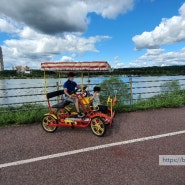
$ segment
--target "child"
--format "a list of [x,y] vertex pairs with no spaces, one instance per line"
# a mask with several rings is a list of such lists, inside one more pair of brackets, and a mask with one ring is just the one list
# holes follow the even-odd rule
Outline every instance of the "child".
[[108,107],[103,105],[101,105],[99,96],[100,94],[100,92],[101,88],[96,86],[95,86],[93,90],[94,92],[93,96],[91,96],[90,101],[91,99],[94,110],[101,111],[103,113],[107,113],[108,109]]

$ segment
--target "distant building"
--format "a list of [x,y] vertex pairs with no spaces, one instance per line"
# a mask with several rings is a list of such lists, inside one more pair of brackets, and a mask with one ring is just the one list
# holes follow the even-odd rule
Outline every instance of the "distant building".
[[29,67],[27,66],[15,66],[14,65],[13,70],[16,70],[18,74],[19,73],[28,73],[26,74],[31,73],[29,71]]
[[0,46],[0,71],[3,71],[4,69],[3,56],[2,52],[2,48]]

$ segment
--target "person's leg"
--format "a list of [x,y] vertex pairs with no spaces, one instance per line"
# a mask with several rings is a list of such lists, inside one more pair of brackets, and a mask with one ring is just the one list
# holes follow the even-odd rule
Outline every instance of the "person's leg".
[[78,100],[79,99],[75,98],[75,107],[77,112],[79,113],[79,105]]
[[77,97],[75,100],[75,104],[76,110],[78,114],[78,117],[84,117],[84,114],[81,113],[79,109],[79,103]]

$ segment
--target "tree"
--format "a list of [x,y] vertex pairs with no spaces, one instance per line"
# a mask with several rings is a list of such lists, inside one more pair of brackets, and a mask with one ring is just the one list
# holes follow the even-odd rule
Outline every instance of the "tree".
[[117,102],[122,103],[123,105],[124,100],[128,99],[129,95],[129,89],[128,84],[124,83],[122,80],[117,77],[110,77],[109,79],[105,80],[100,84],[101,90],[100,97],[102,102],[106,103],[108,95],[109,96],[112,98],[116,95],[117,95]]

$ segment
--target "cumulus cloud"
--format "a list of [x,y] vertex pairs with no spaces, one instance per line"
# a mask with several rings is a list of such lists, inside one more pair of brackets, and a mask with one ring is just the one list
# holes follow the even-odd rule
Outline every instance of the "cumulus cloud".
[[1,16],[3,17],[0,17],[0,32],[13,33],[19,32],[18,31],[17,26],[18,26],[14,21],[5,16]]
[[161,66],[178,65],[184,65],[185,61],[185,48],[182,48],[182,49],[176,52],[166,52],[165,49],[148,49],[146,53],[142,56],[140,57],[136,60],[130,63],[129,65],[133,67],[141,67],[146,66],[144,67],[151,66]]
[[[88,51],[97,52],[99,51],[95,48],[95,44],[103,39],[107,39],[110,37],[106,36],[97,36],[86,38],[77,36],[77,35],[66,34],[62,37],[51,36],[45,35],[37,35],[37,34],[33,32],[33,35],[35,35],[35,37],[21,39],[15,40],[16,39],[7,40],[4,42],[7,47],[16,49],[17,53],[24,54],[25,52],[25,55],[30,53],[39,54],[46,53],[55,54],[59,54],[67,52],[74,53],[82,53]],[[28,34],[24,33],[20,33],[21,36],[22,34],[26,37],[28,37],[29,33]]]
[[5,40],[2,46],[5,65],[6,68],[17,64],[22,65],[24,64],[34,68],[38,68],[41,61],[46,61],[53,60],[58,55],[65,55],[61,60],[69,60],[74,58],[67,57],[66,55],[83,55],[86,51],[95,52],[99,52],[95,45],[97,43],[110,38],[109,36],[98,36],[98,35],[87,37],[83,37],[83,33],[87,28],[87,27],[90,22],[89,13],[95,13],[105,18],[113,19],[121,13],[124,13],[132,9],[135,0],[119,0],[116,2],[109,0],[59,0],[39,0],[35,1],[25,0],[1,0],[0,13],[0,32],[9,33],[7,40]]
[[[0,32],[10,33],[10,39],[4,40],[4,44],[2,46],[5,64],[5,68],[9,68],[9,66],[20,65],[27,65],[31,68],[40,68],[40,61],[48,61],[53,60],[55,56],[64,54],[65,55],[66,53],[71,54],[81,55],[88,51],[93,52],[100,52],[95,48],[96,43],[101,41],[105,39],[110,39],[110,36],[98,36],[84,37],[79,33],[65,33],[61,36],[57,35],[50,35],[38,32],[30,27],[23,24],[19,24],[6,16],[2,16],[4,17],[0,17]],[[65,57],[61,60],[66,59]]]
[[48,61],[53,60],[54,57],[58,55],[65,55],[66,53],[71,54],[81,55],[88,51],[95,52],[100,52],[96,49],[95,44],[105,39],[110,39],[110,36],[94,36],[86,38],[79,34],[75,34],[65,33],[61,38],[56,35],[51,35],[39,33],[27,26],[23,27],[17,27],[12,33],[16,39],[10,39],[4,41],[4,45],[2,46],[5,64],[5,66],[15,66],[18,62],[20,66],[21,61],[27,66],[35,68],[35,67],[40,68],[40,61]]
[[114,68],[129,68],[142,67],[161,66],[167,66],[180,65],[184,65],[185,63],[185,47],[175,52],[170,51],[168,52],[167,53],[165,49],[147,49],[146,53],[135,60],[128,63],[120,62],[119,60],[116,64],[115,62]]
[[185,40],[185,3],[180,7],[179,12],[179,16],[173,16],[172,18],[168,19],[163,18],[162,21],[153,31],[149,32],[143,32],[141,35],[137,35],[132,38],[132,39],[135,43],[136,47],[137,50],[146,48],[149,49],[153,49],[160,48],[161,45],[163,45],[175,43],[180,42]]
[[53,34],[61,32],[70,31],[68,32],[75,31],[85,31],[87,23],[86,14],[87,16],[87,9],[85,3],[81,1],[77,1],[71,0],[72,1],[64,0],[44,0],[46,1],[40,0],[35,1],[25,0],[1,0],[0,12],[5,15],[13,19],[18,22],[21,22],[31,27],[44,33]]
[[127,12],[132,9],[134,0],[117,0],[116,3],[111,0],[69,0],[39,0],[35,1],[25,0],[1,0],[0,13],[7,16],[18,22],[24,23],[26,25],[32,28],[48,34],[53,34],[67,32],[84,32],[86,29],[89,22],[88,16],[87,18],[88,13],[94,12],[106,18],[115,18],[118,14]]
[[116,18],[120,13],[126,13],[128,11],[132,10],[132,9],[134,5],[134,0],[116,0],[116,2],[111,0],[87,0],[87,7],[89,12],[94,12],[101,15],[102,17],[112,19]]
[[70,56],[61,56],[63,57],[59,60],[65,62],[70,62],[74,61],[74,58]]

